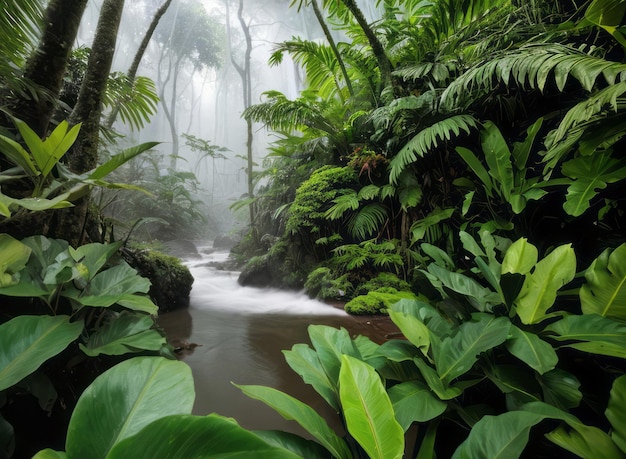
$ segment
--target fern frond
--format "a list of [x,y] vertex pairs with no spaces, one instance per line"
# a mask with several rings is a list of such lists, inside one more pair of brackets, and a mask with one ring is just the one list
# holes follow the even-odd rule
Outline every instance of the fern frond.
[[438,146],[440,143],[460,135],[461,131],[468,133],[473,129],[477,128],[478,122],[475,118],[470,115],[464,114],[452,116],[437,122],[417,133],[397,154],[390,162],[390,181],[395,184],[398,178],[408,165],[416,161],[418,156],[422,157],[432,149]]
[[443,93],[441,99],[442,106],[447,107],[458,106],[460,98],[469,92],[480,90],[492,91],[498,83],[508,85],[514,81],[518,86],[544,91],[549,80],[554,82],[559,92],[563,90],[569,78],[575,79],[586,91],[591,91],[601,74],[609,85],[626,78],[626,64],[610,61],[564,45],[554,44],[528,45],[482,62],[467,71],[449,85]]
[[360,189],[358,193],[358,200],[372,200],[378,197],[381,189],[377,186],[373,184],[369,184]]
[[352,236],[362,240],[368,238],[379,230],[388,218],[386,207],[379,203],[370,203],[359,210],[359,212],[355,214],[348,224],[348,231]]
[[349,210],[355,210],[359,208],[359,200],[356,191],[352,190],[343,190],[340,195],[333,200],[334,205],[332,206],[325,212],[324,217],[329,220],[335,220],[339,219]]

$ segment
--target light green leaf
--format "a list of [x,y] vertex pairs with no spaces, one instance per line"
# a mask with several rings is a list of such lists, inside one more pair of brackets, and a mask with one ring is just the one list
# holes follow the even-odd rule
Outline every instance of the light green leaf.
[[122,165],[136,156],[158,145],[161,142],[147,142],[127,149],[118,154],[113,156],[110,160],[99,166],[92,172],[88,175],[88,179],[95,179],[93,180],[101,179]]
[[583,315],[571,315],[549,325],[545,330],[557,334],[550,337],[556,340],[566,342],[563,347],[569,347],[586,352],[623,358],[626,358],[626,325],[598,315],[592,314],[587,314]]
[[20,167],[31,177],[35,177],[41,174],[33,162],[30,155],[19,143],[14,140],[0,134],[0,151],[14,164]]
[[436,371],[420,358],[414,358],[413,361],[420,371],[424,379],[432,391],[442,400],[449,400],[458,396],[463,392],[461,388],[452,386],[448,387],[443,383]]
[[124,312],[98,328],[88,339],[85,345],[79,344],[80,349],[86,354],[92,357],[102,354],[109,355],[121,355],[142,350],[157,351],[166,343],[166,338],[156,330],[152,329],[154,322],[153,317],[143,314],[135,314]]
[[12,386],[39,368],[41,364],[62,351],[79,336],[83,329],[83,321],[70,322],[70,316],[35,316],[23,315],[14,318],[0,326],[0,391]]
[[371,459],[393,459],[402,457],[404,450],[404,432],[401,426],[395,418],[392,404],[384,388],[380,377],[372,367],[353,357],[343,355],[340,375],[340,397],[348,432],[363,448]]
[[535,334],[526,332],[514,326],[510,328],[511,334],[510,338],[506,342],[506,346],[509,352],[524,362],[539,373],[543,374],[555,368],[558,361],[558,357],[551,345],[543,340]]
[[527,275],[520,293],[514,303],[516,307],[517,314],[524,324],[534,324],[540,322],[545,317],[546,313],[554,304],[558,290],[573,279],[576,269],[576,257],[570,243],[556,248],[547,256],[537,263],[532,273]]
[[428,387],[423,383],[419,381],[408,381],[393,386],[387,390],[397,419],[405,432],[413,422],[426,422],[435,418],[444,412],[448,405],[435,397]]
[[304,382],[311,385],[326,401],[331,406],[338,412],[340,408],[338,387],[336,381],[331,381],[325,372],[324,368],[319,360],[318,354],[306,344],[299,343],[294,345],[291,350],[283,351],[286,360],[289,365],[295,372],[301,376]]
[[106,263],[117,251],[122,246],[122,241],[114,243],[106,244],[96,243],[84,244],[75,249],[71,247],[68,248],[71,255],[74,260],[83,264],[87,270],[87,275],[83,276],[88,280],[93,278],[101,269]]
[[273,388],[253,385],[234,385],[249,397],[259,400],[272,408],[287,420],[294,420],[299,424],[321,444],[335,457],[345,459],[349,459],[351,456],[349,449],[343,440],[330,428],[325,420],[312,408],[291,396]]
[[626,454],[626,410],[624,409],[626,406],[626,374],[615,379],[611,389],[607,408],[605,414],[612,426],[611,437],[617,446]]
[[311,342],[317,353],[320,361],[331,383],[336,385],[339,379],[342,355],[348,355],[360,358],[359,352],[351,338],[349,333],[343,326],[339,329],[333,327],[321,325],[309,325],[308,332]]
[[270,445],[285,449],[297,454],[299,458],[310,459],[317,459],[323,457],[328,456],[327,450],[320,444],[312,440],[306,439],[296,434],[279,430],[256,430],[252,432]]
[[19,280],[19,273],[26,265],[31,253],[31,249],[29,247],[7,234],[0,234],[0,288],[16,284]]
[[195,396],[193,380],[190,368],[184,363],[159,357],[136,357],[118,364],[96,378],[80,397],[70,420],[66,442],[67,457],[97,459],[106,457],[113,447],[121,441],[136,434],[153,421],[172,414],[187,414],[191,412]]
[[64,452],[59,452],[48,448],[38,452],[38,453],[34,455],[32,459],[67,459],[67,454]]
[[81,127],[81,123],[75,125],[68,130],[69,124],[64,120],[59,124],[43,143],[43,148],[45,152],[45,161],[41,168],[42,175],[45,177],[51,172],[54,167],[69,150],[74,143],[79,133]]
[[538,259],[538,252],[535,246],[528,242],[526,238],[520,238],[509,247],[506,252],[502,263],[501,274],[513,273],[528,274],[536,264]]
[[512,190],[514,186],[511,156],[507,143],[497,127],[492,121],[485,122],[481,131],[481,137],[483,153],[489,169],[489,174],[499,183],[501,192],[505,200],[509,201]]
[[584,314],[596,314],[617,319],[626,320],[626,243],[617,247],[614,251],[606,250],[597,258],[585,272],[586,283],[582,285],[580,291],[581,307]]
[[486,169],[481,162],[472,151],[464,147],[456,147],[456,151],[459,155],[472,170],[481,181],[485,189],[487,196],[491,197],[494,186],[489,174]]
[[542,420],[543,416],[529,412],[521,411],[510,411],[497,416],[486,415],[474,425],[468,437],[456,450],[451,459],[506,459],[520,457],[528,441],[530,429]]
[[136,434],[121,441],[113,447],[106,459],[152,459],[157,458],[180,459],[195,459],[215,457],[223,458],[260,459],[266,458],[295,459],[299,456],[283,448],[270,445],[257,435],[239,426],[234,420],[211,414],[205,417],[180,414],[163,417],[149,424]]
[[507,339],[511,324],[507,317],[496,317],[490,314],[476,313],[471,316],[473,320],[462,323],[455,336],[443,338],[441,346],[433,347],[433,355],[438,373],[441,380],[447,383],[469,371],[478,359],[479,355],[501,344]]
[[414,315],[405,313],[405,312],[396,310],[392,307],[388,312],[391,319],[398,327],[402,333],[408,340],[425,354],[427,353],[430,346],[430,333],[428,327]]

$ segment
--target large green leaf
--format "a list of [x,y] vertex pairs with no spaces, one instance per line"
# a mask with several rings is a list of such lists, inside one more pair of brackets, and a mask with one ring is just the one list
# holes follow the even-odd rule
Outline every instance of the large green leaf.
[[405,313],[402,311],[398,311],[393,307],[388,311],[391,319],[398,327],[402,333],[408,340],[425,354],[428,352],[430,345],[430,333],[428,327],[414,315]]
[[317,458],[328,456],[327,450],[320,444],[312,440],[306,439],[296,434],[279,430],[256,430],[252,432],[262,439],[267,443],[271,445],[286,449],[296,454],[300,457],[306,459],[319,459]]
[[61,452],[57,451],[47,448],[38,452],[38,453],[34,455],[32,459],[67,459],[67,455],[65,452]]
[[442,400],[449,400],[458,396],[463,392],[461,388],[452,386],[448,387],[440,378],[436,370],[429,366],[425,361],[420,358],[414,358],[414,363],[419,369],[422,376],[432,391]]
[[540,322],[546,316],[546,311],[552,307],[556,299],[557,291],[564,285],[573,279],[576,269],[576,257],[570,243],[556,248],[547,256],[536,264],[532,274],[527,274],[521,291],[514,303],[518,315],[524,324],[534,324]]
[[602,189],[606,188],[608,184],[626,179],[626,161],[623,159],[616,159],[611,157],[611,150],[600,153],[596,153],[590,156],[580,156],[563,164],[562,169],[563,174],[574,180],[567,190],[566,201],[563,207],[568,214],[574,216],[580,216],[589,208],[591,199],[597,194],[597,189]]
[[14,318],[0,326],[0,391],[12,386],[36,370],[45,361],[61,352],[72,342],[77,339],[83,329],[83,321],[70,322],[70,316],[33,316],[23,315]]
[[524,331],[512,325],[510,338],[507,340],[506,345],[509,352],[524,362],[539,373],[543,374],[553,369],[558,362],[558,357],[551,345],[543,340],[535,334]]
[[530,273],[537,262],[538,258],[538,252],[536,247],[528,242],[526,238],[520,238],[512,244],[507,250],[504,257],[501,268],[501,274],[506,274],[511,273],[524,275]]
[[150,423],[137,433],[116,444],[106,459],[152,459],[156,458],[169,459],[240,458],[242,459],[253,458],[261,459],[266,458],[295,459],[299,456],[283,448],[270,445],[254,433],[242,428],[233,420],[212,414],[205,417],[180,414],[167,416]]
[[483,126],[483,130],[481,130],[481,137],[483,153],[489,169],[489,173],[499,184],[502,195],[506,201],[510,201],[511,192],[514,186],[513,179],[513,165],[511,159],[511,154],[504,138],[497,127],[493,122],[487,121]]
[[187,414],[191,412],[195,396],[193,380],[190,368],[184,363],[159,357],[136,357],[120,363],[96,378],[80,397],[70,420],[66,442],[66,448],[69,458],[105,458],[114,446],[122,440],[139,432],[147,425],[160,418],[174,414]]
[[31,252],[30,248],[7,234],[0,234],[0,288],[18,283],[19,276],[19,272],[25,267]]
[[626,321],[626,243],[619,246],[613,251],[607,249],[597,258],[585,272],[586,283],[582,285],[580,291],[581,307],[584,314],[597,314]]
[[565,343],[563,347],[569,347],[586,352],[622,358],[626,358],[626,325],[622,323],[594,314],[586,314],[584,315],[571,315],[549,325],[545,330],[556,333],[551,338]]
[[101,179],[122,165],[136,156],[150,149],[159,144],[159,142],[148,142],[127,149],[116,155],[106,162],[98,167],[92,172],[88,176],[89,179]]
[[583,395],[580,389],[581,383],[573,374],[559,368],[556,368],[536,378],[543,390],[543,401],[561,409],[567,410],[578,407],[583,397]]
[[623,375],[614,380],[611,390],[607,408],[605,414],[612,426],[611,437],[617,446],[626,454],[626,410],[624,409],[626,406],[626,375]]
[[511,323],[507,317],[496,317],[492,315],[483,313],[474,313],[471,321],[464,322],[459,328],[457,334],[451,337],[447,337],[441,341],[441,345],[433,348],[433,355],[438,373],[441,380],[447,383],[469,371],[478,359],[479,355],[501,344],[507,339]]
[[309,325],[308,332],[311,342],[317,353],[320,361],[330,381],[336,386],[339,379],[342,355],[348,355],[360,358],[359,352],[351,338],[349,332],[343,327],[339,329],[332,327],[321,325]]
[[81,263],[85,266],[87,270],[86,279],[92,279],[101,269],[106,263],[117,251],[123,243],[121,242],[107,244],[95,243],[85,244],[80,246],[76,249],[69,247],[68,249],[72,257],[76,262]]
[[413,422],[426,422],[435,418],[444,412],[448,405],[435,397],[428,387],[423,383],[419,381],[408,381],[392,386],[388,391],[389,396],[397,419],[405,432]]
[[82,351],[86,354],[93,357],[101,354],[110,355],[118,355],[145,350],[150,351],[158,351],[166,342],[165,337],[153,328],[154,322],[153,317],[143,314],[136,314],[124,312],[98,328],[87,340],[85,345],[78,344]]
[[404,451],[404,430],[395,417],[392,404],[384,388],[380,377],[372,367],[357,359],[344,354],[340,374],[340,397],[348,432],[363,448],[371,459],[388,459],[401,458]]
[[305,383],[310,384],[327,402],[331,406],[338,412],[340,408],[338,387],[335,381],[331,382],[320,361],[317,353],[306,344],[299,343],[294,345],[291,350],[283,351],[286,360],[289,365],[295,372],[301,376]]
[[288,420],[294,420],[299,424],[321,444],[335,457],[349,459],[351,455],[346,443],[331,429],[323,418],[309,406],[291,396],[273,388],[253,385],[235,385],[247,396],[261,401],[272,408]]
[[497,416],[485,416],[474,425],[468,437],[456,450],[451,459],[507,459],[520,457],[528,441],[530,429],[542,420],[543,416],[534,413],[522,411],[510,411]]
[[477,156],[470,150],[464,147],[456,147],[456,151],[481,181],[485,189],[487,196],[492,196],[494,185],[487,170]]

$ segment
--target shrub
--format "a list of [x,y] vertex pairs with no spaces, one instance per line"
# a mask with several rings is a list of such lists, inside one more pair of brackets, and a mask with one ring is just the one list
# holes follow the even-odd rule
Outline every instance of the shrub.
[[376,290],[371,291],[364,295],[359,295],[347,303],[344,308],[346,312],[357,315],[376,314],[386,313],[386,310],[395,303],[403,299],[418,299],[411,291],[399,291],[392,287],[382,287]]

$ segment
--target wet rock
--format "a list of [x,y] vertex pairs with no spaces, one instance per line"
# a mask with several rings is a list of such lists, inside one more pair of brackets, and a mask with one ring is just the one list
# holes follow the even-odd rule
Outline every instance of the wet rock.
[[262,287],[268,287],[274,285],[272,271],[270,268],[267,257],[253,257],[246,265],[240,274],[238,279],[238,283],[243,286]]
[[214,239],[213,244],[213,248],[220,249],[230,249],[234,247],[237,243],[236,239],[229,235],[219,235]]
[[179,258],[183,259],[200,258],[201,256],[198,252],[196,245],[192,242],[188,240],[178,239],[174,240],[171,240],[163,243],[164,247],[164,252],[169,255]]

